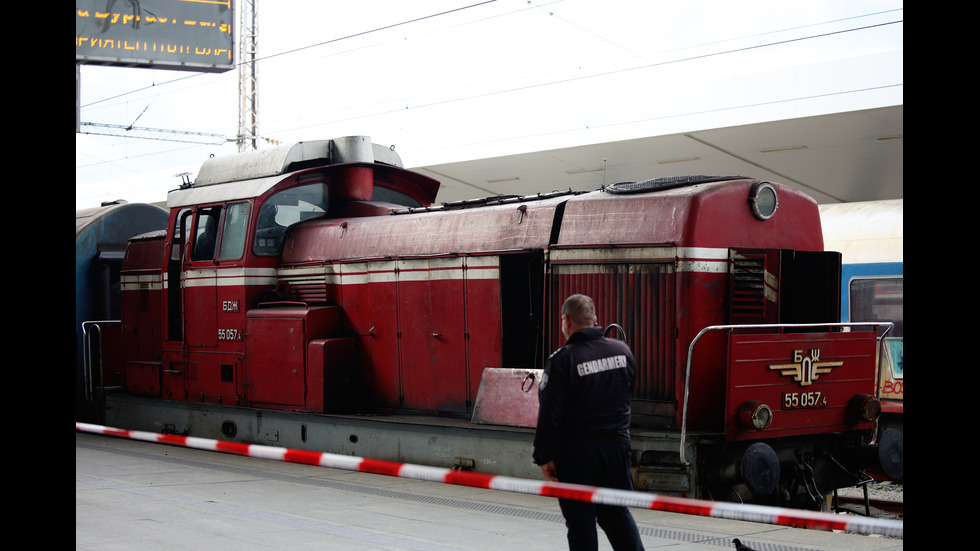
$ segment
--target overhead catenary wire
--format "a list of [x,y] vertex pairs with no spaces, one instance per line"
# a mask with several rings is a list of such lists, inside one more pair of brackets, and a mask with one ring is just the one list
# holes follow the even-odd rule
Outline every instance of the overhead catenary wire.
[[[751,49],[761,50],[768,46],[776,46],[791,42],[770,40],[774,34],[792,32],[801,36],[806,29],[814,29],[824,25],[849,26],[832,33],[810,34],[794,38],[790,41],[801,42],[813,38],[867,30],[887,25],[897,25],[902,23],[900,14],[894,20],[877,26],[859,25],[863,18],[874,17],[878,20],[889,16],[894,12],[901,13],[901,9],[862,14],[809,24],[777,29],[767,32],[708,41],[702,40],[692,45],[680,45],[672,50],[662,51],[656,54],[662,60],[651,64],[651,58],[630,52],[629,43],[603,38],[603,33],[590,30],[588,23],[575,22],[573,17],[566,17],[558,2],[529,3],[516,9],[479,11],[476,17],[449,18],[454,22],[447,26],[441,18],[450,14],[501,3],[493,1],[473,2],[453,9],[407,19],[303,46],[269,54],[259,58],[260,62],[289,56],[295,54],[396,28],[412,29],[411,34],[400,38],[399,42],[418,34],[411,25],[426,20],[437,20],[433,25],[423,25],[426,33],[435,32],[490,20],[509,17],[517,14],[544,10],[555,14],[554,21],[610,43],[634,56],[631,63],[620,59],[620,66],[614,71],[602,70],[606,62],[582,68],[570,77],[567,73],[555,75],[551,66],[547,72],[539,71],[533,75],[529,74],[516,86],[511,78],[488,80],[477,88],[470,83],[463,89],[445,88],[428,92],[415,98],[408,97],[387,99],[383,102],[355,105],[360,99],[326,106],[334,111],[323,112],[318,115],[309,112],[293,121],[265,119],[264,134],[280,136],[290,132],[302,132],[306,129],[366,120],[383,117],[387,115],[412,111],[423,113],[425,109],[435,109],[445,105],[455,104],[465,107],[470,103],[511,94],[519,97],[523,92],[534,89],[553,90],[547,87],[598,79],[617,74],[631,74],[626,71],[640,71],[669,64],[678,65],[697,59],[704,59]],[[83,133],[108,135],[127,141],[146,141],[150,139],[178,142],[200,142],[194,132],[179,136],[172,131],[168,134],[157,130],[166,124],[155,123],[156,128],[139,128],[124,135],[107,126],[100,132],[94,132],[92,126],[85,126]],[[110,101],[155,88],[154,93],[166,88],[161,94],[164,98],[172,92],[180,92],[173,89],[173,85],[209,75],[213,77],[213,73],[192,74],[166,81],[157,81],[150,86],[142,87],[84,104],[84,108],[111,107]],[[674,113],[670,117],[700,115],[734,109],[757,108],[763,106],[827,96],[805,96],[807,97],[784,98],[753,103],[725,106],[701,111]],[[646,123],[659,117],[639,117],[624,119],[589,121],[588,128],[593,129],[615,127],[621,125]],[[530,137],[559,134],[580,128],[575,126],[551,129],[546,132],[533,132],[528,135],[515,135],[495,137],[494,141],[505,139],[524,139]],[[381,47],[392,42],[385,40],[371,40],[372,44],[358,46],[358,49]],[[739,48],[729,47],[724,45],[742,44],[751,39],[758,44]],[[230,122],[225,129],[206,129],[202,132],[224,132],[231,135]],[[831,94],[865,93],[870,90],[831,91]],[[107,164],[116,164],[114,160],[105,160],[95,165],[77,166],[83,168]],[[140,156],[167,155],[168,150]],[[200,83],[221,83],[211,78],[207,78]],[[348,52],[333,52],[329,56],[342,56]],[[135,158],[128,150],[124,159]],[[226,138],[224,143],[229,143],[235,138]],[[123,124],[129,121],[110,121]],[[900,81],[893,86],[901,87]],[[325,104],[318,104],[319,109]],[[399,107],[392,108],[393,103]]]
[[[423,16],[351,34],[321,42],[284,51],[259,58],[254,61],[263,61],[313,48],[335,43],[341,41],[379,32],[461,11],[496,2],[498,0],[487,0],[458,8]],[[130,94],[156,87],[204,76],[204,73],[195,73],[188,75],[136,89],[92,102],[82,107],[89,107],[107,101],[120,98]],[[239,65],[244,62],[239,61]]]
[[[348,118],[314,122],[308,125],[289,130],[294,130],[316,126],[325,125],[411,110],[421,109],[519,92],[591,79],[606,77],[629,72],[644,70],[680,63],[692,61],[786,44],[864,30],[890,25],[904,23],[899,20],[880,24],[858,28],[784,40],[775,42],[686,57],[586,75],[577,76],[503,89],[412,105],[400,105],[395,108],[375,112],[359,114]],[[762,103],[753,106],[766,105]]]
[[[198,132],[190,132],[178,130],[164,130],[153,128],[135,128],[132,124],[122,132],[119,125],[86,122],[79,125],[86,129],[78,133],[140,139],[217,144],[234,141],[244,143],[246,138],[240,135],[233,138]],[[254,57],[247,60],[240,59],[237,64],[240,73],[246,65],[254,65],[261,61],[297,52],[399,27],[493,3],[498,0],[486,0],[480,2],[395,23],[317,43],[277,53],[261,58]],[[204,73],[196,73],[133,90],[84,105],[83,107],[90,107],[110,100],[119,98],[155,87],[184,81],[193,78],[201,77]],[[260,138],[251,134],[249,138],[253,143]],[[148,104],[137,119],[145,113],[149,106]],[[265,141],[276,142],[271,138],[261,138]],[[250,114],[253,119],[258,116],[254,111]],[[239,135],[243,121],[239,121]],[[240,119],[244,113],[239,113]]]
[[[390,100],[399,104],[399,108],[368,113],[345,119],[318,121],[315,125],[331,124],[359,118],[368,118],[409,109],[419,109],[539,88],[564,84],[590,79],[601,78],[623,73],[643,70],[766,48],[775,47],[849,33],[869,30],[903,23],[902,18],[891,21],[780,40],[770,41],[752,45],[713,51],[701,54],[679,57],[612,70],[506,88],[441,100],[408,105],[399,100]],[[496,0],[489,0],[370,29],[261,57],[256,61],[260,62],[343,41],[408,25],[496,2]],[[194,74],[140,88],[91,102],[82,107],[88,107],[155,87],[176,83],[192,78],[204,76],[203,74]],[[794,30],[837,22],[844,20],[826,22],[765,33],[767,35],[788,30]],[[844,19],[848,20],[877,15],[890,12],[880,12]],[[535,6],[520,10],[538,9],[542,6]],[[572,25],[580,29],[579,25]]]

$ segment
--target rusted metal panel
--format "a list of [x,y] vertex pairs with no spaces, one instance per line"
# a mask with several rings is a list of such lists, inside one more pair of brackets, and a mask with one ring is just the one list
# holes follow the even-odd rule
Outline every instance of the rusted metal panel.
[[324,412],[341,412],[356,411],[365,406],[361,401],[359,373],[359,357],[356,339],[352,337],[315,339],[310,342],[308,352],[309,372],[306,406],[309,411]]
[[472,256],[464,258],[465,341],[466,345],[467,402],[471,407],[477,398],[484,369],[501,367],[502,359],[503,320],[501,307],[503,291],[501,287],[500,270],[500,256],[493,255],[476,257]]
[[465,413],[470,411],[478,391],[481,373],[484,367],[500,367],[501,346],[499,257],[491,256],[457,256],[341,264],[335,272],[337,304],[344,309],[347,325],[360,338],[362,354],[363,382],[375,407]]
[[389,409],[401,407],[401,381],[399,353],[399,331],[397,311],[400,305],[398,300],[394,266],[393,262],[366,262],[341,265],[336,294],[338,303],[344,309],[346,322],[349,328],[359,338],[361,351],[361,378],[363,386],[367,393],[365,408]]
[[748,200],[755,178],[732,181],[699,184],[654,192],[630,195],[626,201],[622,195],[599,192],[570,198],[566,203],[558,245],[565,246],[588,244],[603,245],[671,244],[675,246],[784,248],[802,250],[823,250],[819,213],[813,199],[787,186],[774,184],[778,190],[779,208],[771,218],[762,221],[753,215]]
[[[601,255],[602,263],[586,263],[597,256],[586,253],[582,257],[583,263],[574,265],[568,257],[562,257],[566,263],[553,266],[553,312],[558,312],[562,301],[572,294],[579,293],[590,296],[595,304],[598,325],[607,326],[613,324],[621,326],[637,361],[637,377],[633,398],[641,400],[669,400],[673,398],[674,378],[672,358],[674,302],[672,283],[673,262],[664,262],[661,253],[652,248],[641,254],[626,250],[613,250]],[[560,328],[556,322],[552,328],[553,349],[563,345],[564,341],[560,334]],[[622,338],[618,332],[607,327],[607,337]],[[642,261],[643,254],[648,254],[646,263]]]
[[306,352],[306,335],[304,319],[294,317],[283,317],[281,318],[250,318],[247,323],[246,333],[249,356],[246,379],[248,388],[248,401],[255,404],[303,405],[306,386],[305,356]]
[[467,412],[466,363],[466,345],[464,336],[462,259],[455,258],[408,261],[398,262],[398,293],[402,394],[405,408],[430,411]]
[[566,199],[549,199],[520,205],[512,204],[473,209],[424,212],[377,217],[338,219],[313,222],[293,228],[283,248],[283,265],[331,261],[340,261],[444,255],[489,253],[516,250],[545,250],[549,245],[557,204]]
[[543,369],[518,369],[488,368],[483,371],[480,385],[471,421],[480,424],[489,424],[525,427],[536,427],[538,411],[538,393],[540,380],[543,373]]
[[248,362],[245,375],[248,391],[247,398],[250,404],[262,404],[273,407],[306,411],[322,411],[325,362],[307,362],[308,344],[315,339],[335,334],[340,329],[340,309],[335,307],[306,308],[302,306],[286,306],[273,308],[250,310],[246,324],[246,348],[248,352]]

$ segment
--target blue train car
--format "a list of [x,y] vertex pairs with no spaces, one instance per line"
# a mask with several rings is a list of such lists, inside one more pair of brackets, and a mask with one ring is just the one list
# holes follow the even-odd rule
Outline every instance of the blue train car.
[[826,249],[842,252],[841,322],[890,321],[895,327],[888,336],[881,364],[879,383],[883,414],[880,420],[881,425],[902,430],[904,377],[903,346],[904,342],[903,289],[903,199],[822,205],[820,211]]
[[[119,272],[128,241],[133,236],[166,228],[168,213],[167,209],[151,204],[116,201],[93,208],[76,211],[75,313],[76,369],[76,419],[90,419],[94,410],[90,404],[91,374],[86,374],[83,366],[86,355],[97,365],[102,362],[97,350],[90,350],[83,344],[83,322],[102,322],[85,324],[93,330],[111,332],[118,329],[119,312]],[[104,381],[100,380],[98,386],[103,386]]]

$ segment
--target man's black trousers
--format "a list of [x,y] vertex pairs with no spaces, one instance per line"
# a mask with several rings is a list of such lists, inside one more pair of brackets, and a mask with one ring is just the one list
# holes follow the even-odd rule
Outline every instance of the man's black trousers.
[[[600,440],[580,439],[572,440],[565,438],[556,463],[559,481],[563,482],[617,489],[632,490],[628,443],[613,443]],[[568,530],[569,549],[573,551],[598,549],[596,523],[602,528],[615,551],[634,551],[643,549],[635,522],[628,508],[590,503],[560,498],[559,502]]]

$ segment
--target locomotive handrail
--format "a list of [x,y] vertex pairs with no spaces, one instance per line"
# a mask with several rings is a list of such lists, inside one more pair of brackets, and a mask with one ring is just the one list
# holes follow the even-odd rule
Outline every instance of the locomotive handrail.
[[605,327],[604,332],[604,336],[606,336],[610,329],[616,329],[618,334],[619,334],[620,340],[627,341],[625,331],[621,325],[613,323]]
[[711,331],[743,329],[773,329],[808,328],[847,328],[875,326],[877,335],[879,328],[885,327],[884,332],[879,336],[875,336],[878,343],[878,357],[880,357],[885,336],[890,333],[894,325],[892,322],[849,322],[847,323],[822,323],[800,324],[754,324],[720,325],[705,327],[697,334],[689,345],[686,365],[684,395],[680,436],[679,454],[681,463],[686,466],[691,464],[686,460],[685,454],[686,430],[690,380],[693,353],[694,347],[701,337]]
[[[101,334],[101,329],[100,324],[120,324],[121,320],[95,320],[91,321],[85,321],[81,323],[83,352],[82,356],[83,364],[83,383],[85,391],[86,401],[93,404],[93,386],[91,348],[90,343],[91,337],[88,328],[93,328]],[[100,357],[100,381],[103,375],[102,370],[101,354]]]

